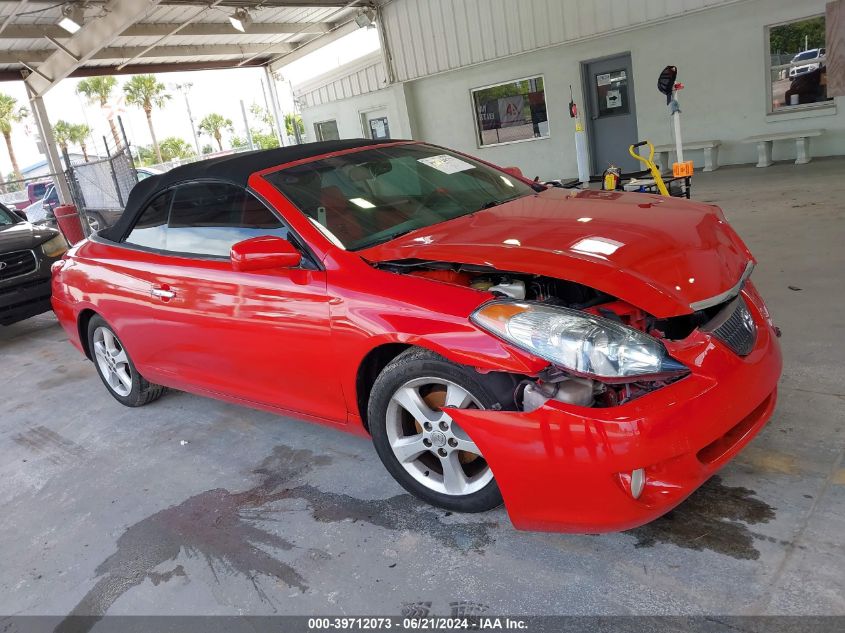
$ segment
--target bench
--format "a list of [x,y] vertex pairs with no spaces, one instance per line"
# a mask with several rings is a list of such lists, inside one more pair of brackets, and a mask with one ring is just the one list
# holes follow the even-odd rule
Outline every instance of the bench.
[[[718,151],[721,144],[720,140],[709,140],[711,141],[689,142],[682,142],[683,151],[704,150],[704,157],[705,165],[703,171],[708,172],[714,171],[719,168],[718,159]],[[675,144],[660,145],[655,147],[655,152],[658,156],[658,163],[663,170],[671,170],[670,154],[675,151]]]
[[784,132],[763,134],[746,138],[743,142],[748,143],[757,143],[758,157],[757,167],[767,167],[773,164],[772,157],[772,148],[773,142],[783,140],[794,140],[796,144],[796,156],[795,165],[810,163],[811,159],[809,148],[809,138],[820,136],[825,132],[819,128],[818,130],[811,130],[795,132]]

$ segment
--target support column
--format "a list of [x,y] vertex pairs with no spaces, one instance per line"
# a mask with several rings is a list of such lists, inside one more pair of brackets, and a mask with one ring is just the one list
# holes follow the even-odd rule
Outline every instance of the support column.
[[281,146],[287,146],[287,138],[285,124],[279,102],[277,88],[275,78],[272,71],[268,65],[264,67],[271,110],[275,124],[276,133]]
[[37,95],[28,82],[24,81],[38,131],[43,144],[49,166],[52,173],[58,174],[54,179],[59,199],[62,204],[72,204],[73,200],[64,172],[53,133],[42,97]]
[[243,100],[240,100],[240,104],[244,123],[246,136],[247,141],[251,150],[255,150],[255,147],[251,131],[249,127],[249,122],[246,111],[245,105]]

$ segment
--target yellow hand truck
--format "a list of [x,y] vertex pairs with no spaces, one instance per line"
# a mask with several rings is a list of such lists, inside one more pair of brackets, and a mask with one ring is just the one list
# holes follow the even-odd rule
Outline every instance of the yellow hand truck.
[[[634,144],[629,147],[629,153],[635,159],[646,164],[654,180],[660,194],[666,197],[670,197],[670,194],[663,180],[659,169],[654,162],[654,158],[655,150],[654,146],[651,142],[646,140]],[[634,150],[643,146],[648,146],[649,150],[649,154],[647,158],[642,156]]]

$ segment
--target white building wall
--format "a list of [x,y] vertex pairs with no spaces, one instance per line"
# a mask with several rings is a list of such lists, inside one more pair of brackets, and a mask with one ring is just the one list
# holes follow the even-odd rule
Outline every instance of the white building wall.
[[[680,94],[684,138],[688,141],[719,139],[723,142],[720,159],[721,164],[756,163],[756,146],[740,142],[746,137],[776,131],[825,129],[823,137],[811,140],[813,156],[845,154],[845,116],[843,98],[837,98],[829,108],[768,115],[766,25],[823,14],[825,0],[749,0],[696,12],[670,21],[505,58],[407,82],[407,105],[412,114],[415,138],[460,149],[497,164],[519,166],[526,175],[550,179],[577,175],[572,122],[567,111],[570,84],[582,112],[584,108],[580,71],[580,62],[631,51],[639,137],[660,144],[672,141],[665,97],[656,90],[657,76],[667,64],[679,67],[679,79],[687,86]],[[470,90],[474,88],[538,74],[544,75],[551,138],[484,148],[478,148]],[[775,143],[774,160],[795,159],[795,143]],[[420,59],[426,59],[425,71],[432,71],[433,55],[421,42],[414,42]],[[437,4],[441,0],[396,0],[390,5]],[[691,152],[690,158],[703,165],[702,152]],[[493,39],[500,42],[506,35],[499,32]],[[502,6],[494,12],[507,14]],[[430,25],[423,21],[423,31]],[[549,0],[548,6],[560,3]]]
[[294,94],[300,105],[307,140],[315,140],[315,123],[333,120],[337,122],[340,137],[344,139],[367,137],[364,115],[369,112],[383,111],[387,113],[392,138],[403,139],[411,138],[412,134],[405,98],[405,87],[401,84],[388,85],[381,52],[377,52],[343,66],[311,81],[294,87]]
[[601,36],[667,20],[679,16],[743,0],[395,0],[381,9],[397,79],[404,81],[518,54],[549,46]]
[[309,108],[332,102],[337,100],[346,99],[376,91],[385,88],[388,84],[381,51],[379,51],[344,65],[336,70],[294,87],[294,93],[303,108]]
[[386,110],[389,122],[391,137],[397,139],[407,139],[412,138],[411,128],[405,103],[405,93],[402,85],[398,84],[378,91],[356,96],[340,101],[336,101],[302,109],[302,117],[306,132],[306,140],[315,141],[315,123],[333,120],[337,122],[340,138],[346,139],[367,137],[364,120],[364,115],[369,112]]

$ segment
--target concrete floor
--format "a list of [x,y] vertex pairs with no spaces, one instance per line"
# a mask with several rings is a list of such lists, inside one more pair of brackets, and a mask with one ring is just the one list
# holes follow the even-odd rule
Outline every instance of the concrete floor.
[[502,509],[482,515],[457,516],[416,503],[389,478],[368,440],[178,392],[139,410],[124,409],[107,394],[92,365],[77,355],[50,314],[0,330],[0,509],[0,614],[401,614],[403,610],[524,614],[845,614],[845,470],[843,466],[845,378],[845,206],[840,189],[845,160],[820,160],[802,167],[782,163],[767,169],[729,168],[695,177],[695,197],[720,204],[760,260],[754,279],[782,330],[785,366],[778,409],[773,421],[739,457],[671,515],[633,532],[598,536],[515,532]]

